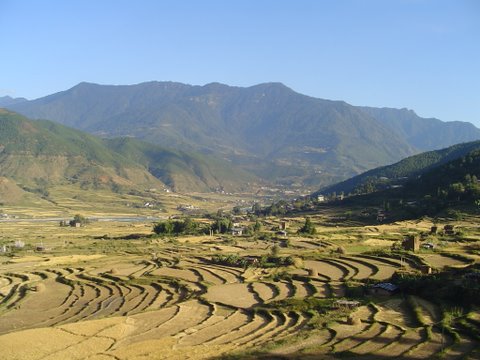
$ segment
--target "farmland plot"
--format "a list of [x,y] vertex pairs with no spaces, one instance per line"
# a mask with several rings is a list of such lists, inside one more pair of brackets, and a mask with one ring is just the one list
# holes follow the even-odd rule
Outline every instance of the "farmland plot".
[[[278,256],[296,258],[287,265],[247,266],[212,261],[213,256],[220,253],[250,259],[271,256],[272,241],[243,238],[235,243],[207,237],[187,238],[177,242],[136,240],[132,243],[102,243],[98,255],[90,242],[76,248],[81,254],[68,253],[27,255],[0,262],[0,346],[2,359],[214,359],[231,353],[248,358],[248,351],[258,351],[279,357],[300,353],[318,358],[325,356],[345,358],[411,358],[442,357],[446,359],[478,358],[479,341],[476,335],[480,325],[480,316],[475,309],[462,319],[463,323],[446,331],[440,326],[445,316],[438,305],[419,297],[411,297],[409,304],[401,295],[364,300],[353,310],[338,309],[333,305],[337,299],[350,299],[352,283],[388,281],[396,271],[415,271],[415,262],[378,255],[355,253],[330,253],[328,249],[342,235],[334,235],[331,240],[295,239],[290,247],[281,247]],[[444,266],[464,265],[461,260],[449,257]],[[441,264],[444,256],[433,253],[427,260]],[[30,347],[33,340],[40,344],[35,348]],[[352,232],[347,241],[356,239]],[[328,233],[326,229],[321,236],[326,238]]]

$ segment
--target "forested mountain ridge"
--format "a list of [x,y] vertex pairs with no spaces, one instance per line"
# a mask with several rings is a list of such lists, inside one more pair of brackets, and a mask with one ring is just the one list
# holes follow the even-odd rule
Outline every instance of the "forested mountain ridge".
[[480,141],[458,144],[444,149],[426,152],[406,158],[394,164],[370,170],[366,172],[336,184],[322,188],[319,192],[326,193],[364,194],[373,192],[391,187],[400,185],[427,172],[432,169],[464,156],[471,152],[480,148]]
[[479,180],[480,174],[480,148],[477,148],[453,160],[425,171],[421,175],[411,178],[400,187],[376,192],[363,196],[350,198],[353,202],[357,201],[364,204],[370,203],[382,206],[395,218],[418,218],[425,215],[434,216],[442,213],[454,218],[461,217],[460,212],[464,211],[477,215],[480,204],[480,184]]

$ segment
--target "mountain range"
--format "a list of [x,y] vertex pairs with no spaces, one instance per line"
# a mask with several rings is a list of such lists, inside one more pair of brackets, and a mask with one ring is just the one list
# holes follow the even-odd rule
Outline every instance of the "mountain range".
[[34,119],[47,119],[104,137],[132,137],[173,149],[212,154],[267,180],[320,186],[330,184],[379,166],[392,163],[419,152],[441,148],[458,143],[480,139],[480,130],[466,122],[446,122],[418,117],[412,110],[399,109],[356,107],[343,102],[318,99],[297,93],[280,83],[267,83],[245,88],[213,83],[201,87],[171,82],[149,82],[135,85],[116,86],[81,83],[68,90],[34,100],[9,102],[6,107]]

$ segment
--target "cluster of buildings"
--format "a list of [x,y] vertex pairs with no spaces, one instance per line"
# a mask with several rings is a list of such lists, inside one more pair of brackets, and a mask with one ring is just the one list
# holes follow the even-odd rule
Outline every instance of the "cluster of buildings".
[[5,244],[0,246],[0,253],[7,253],[11,252],[12,248],[12,247],[16,249],[20,249],[24,248],[25,244],[23,241],[19,240],[16,241],[12,244],[14,245],[10,244],[9,245]]

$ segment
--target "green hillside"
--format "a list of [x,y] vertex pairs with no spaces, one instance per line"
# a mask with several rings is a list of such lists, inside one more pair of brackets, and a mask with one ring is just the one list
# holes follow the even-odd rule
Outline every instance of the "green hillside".
[[54,184],[79,183],[85,188],[95,187],[142,186],[161,186],[160,181],[134,162],[115,153],[106,148],[101,139],[48,121],[31,121],[18,114],[4,110],[0,110],[0,176],[14,179],[26,186],[36,186],[47,187]]
[[392,165],[382,167],[371,170],[342,182],[321,189],[319,192],[324,193],[346,193],[359,194],[368,193],[388,188],[389,187],[403,184],[409,179],[415,178],[433,168],[441,165],[465,155],[474,150],[480,148],[480,141],[458,144],[441,150],[431,151],[412,156],[402,160]]
[[375,191],[354,196],[347,197],[344,201],[337,201],[332,205],[355,210],[348,214],[350,219],[368,223],[378,223],[377,210],[384,210],[386,217],[385,221],[392,222],[404,219],[417,219],[423,216],[456,218],[462,216],[462,212],[478,214],[480,201],[480,147],[478,143],[476,149],[467,152],[453,160],[441,164],[424,171],[420,174],[412,177],[402,183],[402,187],[381,188]]
[[114,139],[105,139],[104,142],[108,148],[128,159],[147,168],[150,173],[175,190],[184,191],[202,191],[223,190],[228,191],[245,189],[248,188],[248,183],[258,181],[258,179],[253,175],[234,167],[226,161],[203,155],[196,153],[188,153],[181,151],[170,150],[138,140],[131,138],[116,138]]
[[478,180],[480,177],[480,147],[458,158],[443,165],[434,168],[426,172],[420,177],[411,181],[406,183],[404,191],[407,194],[428,196],[437,201],[450,202],[470,201],[472,203],[480,198],[480,184]]
[[480,148],[470,152],[459,158],[425,172],[420,177],[409,180],[402,188],[391,189],[367,195],[362,201],[375,201],[379,204],[387,204],[392,215],[402,218],[408,217],[415,218],[426,215],[436,216],[443,211],[451,217],[461,216],[458,210],[470,212],[478,214],[480,195],[480,184],[478,180],[480,176]]
[[2,109],[0,113],[0,176],[14,180],[26,188],[45,193],[51,185],[70,184],[77,184],[86,189],[108,188],[117,191],[122,188],[163,188],[165,184],[179,191],[188,191],[237,190],[251,181],[255,181],[255,177],[245,172],[234,168],[229,163],[204,156],[169,150],[133,139],[114,139],[104,140],[89,134],[46,120],[32,121],[18,114]]

